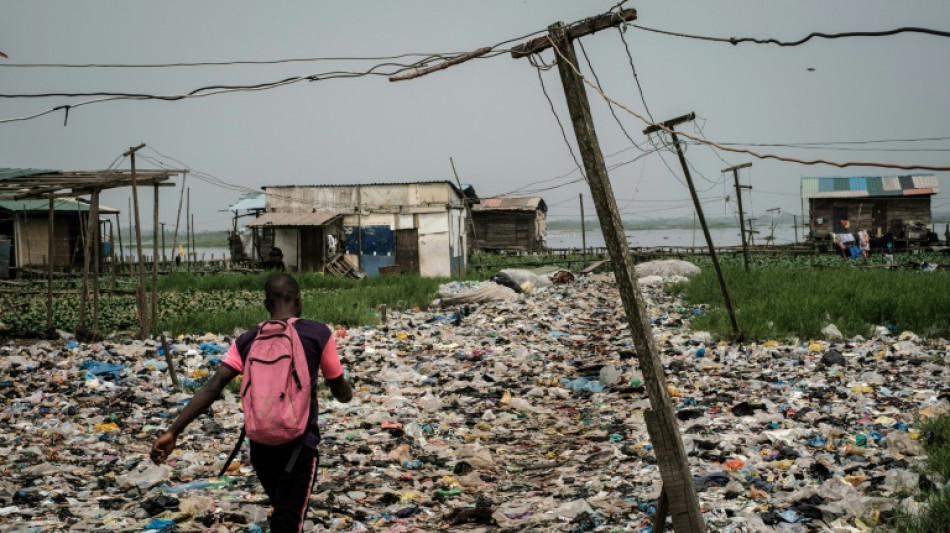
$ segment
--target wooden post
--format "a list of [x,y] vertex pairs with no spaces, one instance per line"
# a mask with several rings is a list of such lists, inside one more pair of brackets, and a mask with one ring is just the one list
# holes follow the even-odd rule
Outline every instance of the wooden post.
[[[669,496],[674,527],[678,533],[698,533],[706,531],[671,401],[663,368],[637,278],[603,156],[600,150],[584,86],[576,67],[577,61],[573,46],[563,22],[549,26],[549,46],[553,46],[558,56],[557,63],[578,145],[581,153],[605,242],[610,252],[611,261],[635,346],[640,368],[647,388],[655,424],[647,426],[657,454],[664,490]],[[605,15],[613,20],[607,27],[619,24],[620,20],[611,15]],[[595,28],[596,20],[585,24]],[[571,31],[571,37],[579,37],[575,31]]]
[[[185,184],[188,173],[184,173],[183,176],[178,207],[177,211],[175,229],[173,236],[172,254],[173,258],[178,254],[178,237],[181,214],[183,200],[185,192]],[[174,263],[174,258],[172,262]]]
[[99,329],[99,307],[100,285],[99,283],[101,247],[101,237],[99,217],[99,209],[100,191],[95,188],[92,193],[89,216],[90,222],[90,227],[93,231],[91,237],[93,253],[93,338],[98,339],[100,334]]
[[586,233],[586,222],[584,208],[583,198],[583,194],[579,192],[579,198],[580,212],[582,232],[582,242],[583,256],[585,260],[587,256]]
[[98,221],[93,219],[93,204],[98,205],[98,190],[93,190],[92,197],[86,219],[86,226],[83,265],[83,275],[82,280],[79,310],[76,330],[78,335],[84,337],[87,332],[86,325],[86,313],[88,301],[88,294],[89,276],[95,239],[95,231],[94,226]]
[[194,218],[194,214],[191,214],[191,251],[195,261],[197,263],[198,258],[197,255],[195,243],[195,234],[196,234]]
[[462,195],[462,199],[468,220],[473,242],[469,244],[468,248],[474,250],[477,242],[475,225],[469,200],[465,195],[452,157],[450,157],[450,162],[457,184]]
[[[133,222],[133,216],[132,199],[131,196],[128,200],[128,204],[129,233],[130,231],[129,240],[130,246],[129,263],[132,264],[133,251],[132,234],[134,225]],[[130,277],[134,274],[130,267],[129,271]]]
[[54,221],[55,217],[54,208],[54,199],[50,197],[48,211],[48,245],[47,284],[47,312],[46,321],[47,331],[52,331],[53,309],[53,272],[55,248],[54,243]]
[[748,246],[745,229],[744,218],[744,214],[742,202],[742,189],[751,189],[751,186],[740,186],[739,182],[738,173],[738,169],[751,167],[752,163],[748,162],[743,164],[731,167],[722,171],[723,172],[731,171],[733,174],[740,221],[739,227],[743,249],[745,270],[748,274],[750,270],[749,261]]
[[174,363],[165,334],[161,333],[161,343],[167,365],[170,378],[175,390],[179,390],[180,386],[175,368]]
[[122,155],[130,157],[131,165],[131,176],[134,210],[136,245],[138,261],[139,284],[138,293],[139,295],[138,306],[140,325],[140,334],[143,339],[147,338],[150,333],[149,315],[147,301],[144,260],[143,256],[141,238],[141,226],[137,188],[135,157],[135,152],[146,145],[143,143],[130,149]]
[[798,230],[797,215],[793,214],[793,226],[794,232],[795,244],[798,244]]
[[185,253],[184,261],[186,262],[187,271],[191,273],[191,261],[190,263],[191,256],[191,222],[193,219],[190,214],[190,187],[186,193],[186,220]]
[[150,325],[157,325],[158,321],[157,287],[158,277],[158,265],[159,257],[158,253],[159,239],[159,186],[156,182],[153,187],[154,192],[153,205],[153,247],[152,270],[151,302],[150,317]]
[[649,127],[643,131],[645,135],[665,128],[669,131],[686,179],[694,205],[707,245],[721,289],[730,318],[733,331],[737,339],[741,340],[742,336],[735,313],[731,298],[723,275],[702,209],[700,201],[690,174],[686,160],[673,127],[680,123],[693,120],[695,116],[694,112],[665,122],[661,126],[657,125]]
[[118,237],[119,249],[119,262],[124,262],[124,250],[122,234],[121,229],[121,222],[119,213],[115,214]]
[[385,304],[381,304],[380,309],[380,315],[382,324],[386,325],[387,319],[387,305]]
[[162,259],[162,263],[164,266],[167,262],[167,253],[165,237],[165,223],[160,221],[161,231],[161,242],[162,253],[161,255]]

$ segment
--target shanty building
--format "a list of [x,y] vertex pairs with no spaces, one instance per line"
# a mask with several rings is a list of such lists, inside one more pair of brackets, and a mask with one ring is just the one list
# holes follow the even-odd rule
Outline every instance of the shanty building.
[[493,197],[482,199],[471,208],[475,235],[475,248],[481,251],[503,251],[536,252],[546,249],[546,220],[547,206],[541,197]]
[[854,234],[861,230],[867,230],[872,238],[881,237],[890,234],[894,239],[916,240],[925,239],[931,223],[931,197],[939,192],[937,177],[931,174],[913,174],[896,176],[818,177],[804,177],[801,182],[802,197],[808,201],[811,235],[813,239],[828,239],[833,234]]
[[464,273],[467,262],[465,232],[467,221],[462,191],[449,181],[382,183],[351,185],[320,185],[266,186],[266,211],[247,225],[252,228],[273,229],[273,246],[280,249],[285,267],[312,272],[326,270],[341,257],[370,277],[382,272],[414,272],[427,277],[447,277]]
[[[0,200],[0,278],[11,278],[11,272],[32,268],[40,269],[47,265],[47,257],[49,253],[49,201],[44,199],[26,199],[22,200]],[[89,204],[73,199],[58,199],[54,201],[53,244],[52,265],[59,270],[83,265],[85,237],[89,212]],[[111,227],[105,228],[100,227],[100,244],[94,248],[99,250],[102,258],[110,258],[113,252],[111,245]],[[120,211],[100,205],[99,215],[116,215]],[[101,220],[102,224],[112,225],[110,220]]]

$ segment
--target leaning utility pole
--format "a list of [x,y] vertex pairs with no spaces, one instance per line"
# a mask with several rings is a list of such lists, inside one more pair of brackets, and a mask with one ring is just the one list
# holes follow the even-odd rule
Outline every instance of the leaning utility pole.
[[647,135],[660,130],[669,131],[684,173],[697,215],[701,225],[722,292],[730,319],[733,331],[737,338],[741,340],[742,335],[738,323],[735,312],[714,246],[691,175],[676,133],[673,128],[678,124],[694,120],[696,114],[690,113],[647,128],[642,132]]
[[674,530],[680,533],[697,533],[706,531],[688,463],[669,393],[663,368],[637,278],[603,156],[599,146],[582,78],[580,74],[572,40],[635,19],[635,9],[626,9],[595,17],[567,27],[561,22],[549,26],[549,36],[534,39],[513,49],[512,57],[525,57],[553,47],[573,126],[597,212],[636,349],[639,365],[643,375],[652,409],[644,412],[648,432],[656,454],[663,485],[654,530],[660,533],[664,528],[666,506],[670,507]]
[[736,196],[738,207],[740,232],[744,258],[744,265],[747,273],[750,272],[748,247],[745,230],[743,205],[742,204],[742,189],[751,189],[751,186],[739,186],[738,169],[747,168],[752,166],[751,161],[743,164],[735,166],[722,170],[723,173],[732,171],[734,178]]

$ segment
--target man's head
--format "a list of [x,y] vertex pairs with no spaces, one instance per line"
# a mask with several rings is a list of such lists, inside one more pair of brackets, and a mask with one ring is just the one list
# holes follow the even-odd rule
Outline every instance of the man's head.
[[299,317],[302,312],[302,305],[299,285],[293,277],[285,273],[280,273],[269,277],[265,285],[265,306],[273,318],[280,318]]

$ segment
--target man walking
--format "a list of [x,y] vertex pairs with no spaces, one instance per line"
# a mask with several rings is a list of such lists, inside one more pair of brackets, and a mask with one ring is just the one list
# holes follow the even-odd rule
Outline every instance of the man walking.
[[[353,392],[343,373],[331,329],[324,324],[299,318],[302,312],[300,288],[294,278],[284,273],[269,277],[265,285],[265,306],[271,318],[266,324],[281,324],[294,329],[306,356],[311,394],[309,417],[303,434],[287,443],[272,445],[255,442],[253,433],[249,433],[251,463],[273,507],[270,523],[272,533],[301,532],[318,465],[317,445],[320,440],[316,389],[318,373],[322,373],[334,398],[341,402],[350,402]],[[238,337],[232,345],[213,376],[192,398],[167,430],[154,443],[149,456],[155,464],[162,464],[174,450],[177,438],[188,425],[216,401],[227,384],[246,370],[248,357],[260,332],[260,325]],[[250,379],[246,377],[244,386],[249,386]]]

